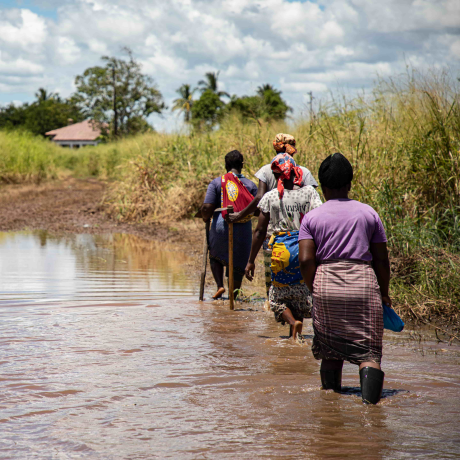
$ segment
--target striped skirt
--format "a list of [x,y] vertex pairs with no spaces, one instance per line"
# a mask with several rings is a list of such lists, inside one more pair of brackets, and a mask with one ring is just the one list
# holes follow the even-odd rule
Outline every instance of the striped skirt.
[[329,260],[323,262],[318,266],[314,280],[313,293],[313,305],[312,314],[314,333],[312,348],[315,359],[345,360],[355,364],[369,361],[380,363],[382,355],[383,321],[382,301],[379,286],[373,269],[369,263],[351,260]]

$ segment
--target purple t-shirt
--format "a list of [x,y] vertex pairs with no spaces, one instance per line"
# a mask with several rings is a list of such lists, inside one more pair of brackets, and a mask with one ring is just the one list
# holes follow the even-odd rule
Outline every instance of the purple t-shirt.
[[[207,189],[206,195],[204,200],[204,204],[214,204],[216,208],[221,208],[221,176],[220,176],[212,180]],[[257,194],[257,186],[250,180],[246,178],[242,175],[236,175],[253,197]]]
[[383,225],[376,211],[370,206],[351,199],[334,199],[328,201],[306,214],[301,224],[298,240],[313,239],[317,249],[315,258],[319,261],[334,259],[351,259],[367,261],[371,261],[370,243],[382,243],[387,241]]

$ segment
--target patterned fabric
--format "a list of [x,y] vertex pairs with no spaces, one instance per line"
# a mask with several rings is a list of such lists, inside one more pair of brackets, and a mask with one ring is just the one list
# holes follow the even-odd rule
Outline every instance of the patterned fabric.
[[267,297],[268,299],[269,292],[271,285],[271,261],[272,251],[268,246],[270,238],[266,238],[264,241],[263,246],[263,256],[265,276],[265,282]]
[[[278,182],[273,173],[271,169],[271,163],[263,166],[255,173],[255,177],[260,181],[264,182],[267,187],[267,192],[277,188],[277,184]],[[311,185],[314,187],[318,187],[318,184],[311,173],[308,169],[302,166],[298,166],[302,171],[302,182],[301,186]]]
[[296,285],[304,282],[300,271],[299,256],[298,231],[290,231],[286,232],[282,232],[272,236],[269,246],[272,250],[271,265],[271,269],[272,275],[271,280],[273,286],[282,287]]
[[303,319],[311,317],[312,303],[312,298],[310,292],[305,284],[300,284],[298,285],[281,287],[271,286],[269,293],[269,298],[270,308],[274,313],[276,321],[280,322],[284,325],[285,323],[281,316],[288,307],[297,321],[303,321]]
[[[239,212],[245,209],[250,204],[254,197],[240,180],[236,174],[230,172],[222,176],[221,181],[221,207],[234,206],[234,212]],[[243,219],[242,219],[240,223],[244,223],[251,220],[252,214]],[[227,210],[222,211],[222,217],[226,218]]]
[[277,153],[287,153],[291,155],[297,153],[295,146],[296,142],[293,136],[288,134],[279,133],[277,134],[273,143],[274,148]]
[[271,168],[273,172],[281,174],[278,180],[277,189],[278,189],[280,200],[284,194],[284,181],[290,179],[291,175],[291,172],[294,172],[294,179],[293,181],[295,185],[301,186],[303,173],[301,168],[297,166],[293,158],[289,154],[285,153],[280,153],[272,159],[271,164]]
[[368,262],[347,260],[329,260],[320,264],[317,269],[314,281],[312,314],[314,333],[312,348],[313,355],[317,359],[346,360],[354,364],[358,364],[368,361],[380,363],[382,355],[383,321],[382,301],[379,286],[373,269]]
[[[209,235],[209,248],[210,258],[215,260],[228,267],[228,224],[223,218],[221,212],[214,212]],[[249,257],[252,238],[252,231],[251,222],[239,223],[233,224],[234,236],[234,263],[235,271],[243,274]],[[222,206],[222,196],[221,177],[217,177],[209,184],[204,202],[206,204],[213,204],[216,209]],[[251,181],[242,175],[236,176],[249,191],[251,195],[255,196],[257,192],[257,186]]]
[[267,231],[269,235],[277,232],[293,230],[299,230],[303,217],[312,210],[322,205],[318,192],[311,186],[307,186],[294,190],[286,190],[281,200],[276,189],[269,192],[264,195],[258,205],[258,207],[262,212],[270,214],[270,221]]

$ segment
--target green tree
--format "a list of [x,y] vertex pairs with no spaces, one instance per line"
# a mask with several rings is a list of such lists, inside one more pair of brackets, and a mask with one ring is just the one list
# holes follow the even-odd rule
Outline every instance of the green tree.
[[28,103],[18,106],[12,103],[4,107],[0,107],[0,128],[7,129],[15,129],[20,128],[25,126]]
[[210,91],[216,94],[220,98],[224,96],[226,97],[230,97],[229,93],[222,91],[218,91],[218,79],[220,71],[216,72],[209,72],[205,74],[205,80],[201,80],[197,83],[200,87],[202,94],[206,91]]
[[281,93],[280,91],[275,89],[271,84],[263,84],[257,88],[256,93],[259,96],[263,97],[265,92],[267,91],[271,91],[277,94],[281,95]]
[[227,112],[235,111],[241,114],[242,117],[248,119],[261,119],[266,121],[277,120],[282,120],[286,118],[288,112],[292,111],[292,110],[281,97],[281,91],[275,89],[269,84],[265,84],[258,87],[254,96],[245,96],[239,97],[233,96],[227,106]]
[[184,84],[176,91],[181,97],[174,100],[172,109],[173,111],[178,110],[184,114],[184,120],[187,124],[190,122],[192,107],[194,102],[193,97],[194,92],[195,93],[196,89],[191,89],[191,85],[187,84]]
[[61,99],[57,93],[49,93],[41,87],[36,94],[37,100],[30,104],[26,103],[19,106],[10,105],[0,109],[0,127],[11,129],[23,128],[35,134],[44,136],[47,131],[67,126],[69,118],[76,122],[83,120],[84,116],[77,106],[70,101]]
[[124,48],[129,58],[125,60],[107,56],[101,57],[106,66],[97,66],[86,69],[82,75],[76,77],[75,83],[78,90],[72,98],[84,112],[86,116],[92,118],[102,126],[109,126],[112,136],[134,134],[151,128],[146,119],[151,113],[160,113],[166,108],[161,94],[155,85],[153,78],[141,73],[141,66],[134,58],[130,49]]
[[286,102],[282,99],[281,95],[281,91],[274,89],[270,84],[266,84],[258,87],[257,94],[262,99],[263,103],[263,118],[267,120],[284,120],[286,117],[288,112],[292,112],[292,108],[288,106]]
[[55,93],[48,93],[47,89],[42,88],[38,88],[40,89],[35,94],[38,103],[44,102],[50,99],[56,99],[60,100],[59,94]]
[[192,107],[192,121],[195,127],[199,129],[204,127],[211,128],[217,123],[218,123],[223,115],[223,109],[225,105],[217,94],[208,88],[202,94],[199,99],[195,101]]

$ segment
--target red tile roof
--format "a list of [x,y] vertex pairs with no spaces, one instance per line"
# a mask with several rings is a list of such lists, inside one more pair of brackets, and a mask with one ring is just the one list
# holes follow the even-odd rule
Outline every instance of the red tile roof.
[[54,141],[93,141],[101,135],[101,131],[94,122],[90,120],[86,120],[79,123],[75,123],[61,128],[50,131],[45,134],[48,136],[53,136],[50,138]]

